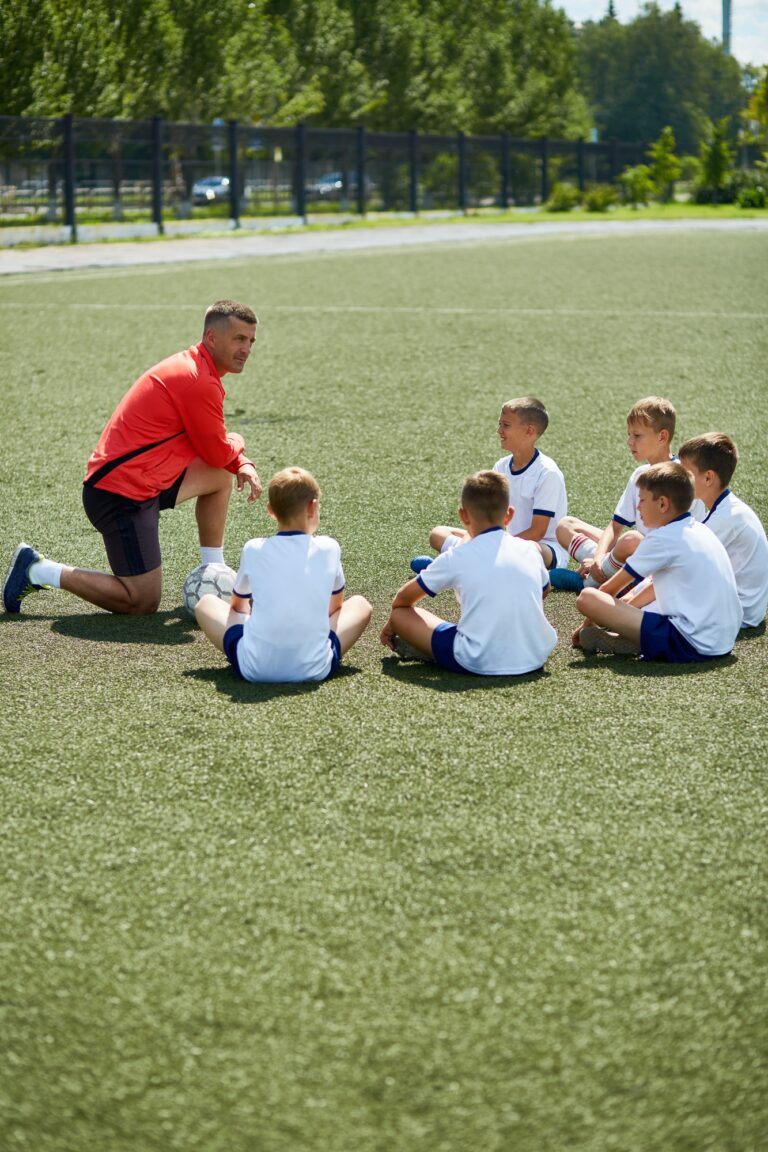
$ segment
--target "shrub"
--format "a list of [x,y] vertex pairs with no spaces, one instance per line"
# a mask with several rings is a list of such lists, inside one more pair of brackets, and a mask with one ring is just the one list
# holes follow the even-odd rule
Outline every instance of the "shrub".
[[675,139],[673,129],[667,125],[662,131],[658,139],[650,148],[647,154],[650,160],[650,173],[657,195],[662,202],[668,202],[674,196],[674,182],[680,178],[682,171],[682,167],[679,159],[675,154]]
[[584,195],[584,205],[588,212],[605,212],[616,203],[618,197],[616,188],[610,184],[597,184],[590,187]]
[[647,205],[655,189],[649,166],[641,164],[633,167],[626,167],[620,178],[624,201],[636,208],[640,205]]
[[768,194],[765,187],[755,184],[755,185],[741,189],[736,196],[736,201],[741,208],[756,208],[761,209],[765,208],[768,203]]
[[581,203],[581,194],[578,188],[570,184],[564,183],[556,183],[552,189],[549,197],[544,206],[548,212],[569,212]]

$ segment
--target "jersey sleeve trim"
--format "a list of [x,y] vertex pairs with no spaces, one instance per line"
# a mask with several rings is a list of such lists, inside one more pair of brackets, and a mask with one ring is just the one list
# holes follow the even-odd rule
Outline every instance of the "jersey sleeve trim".
[[614,513],[613,521],[625,527],[629,528],[634,527],[635,521],[629,521],[618,515]]
[[416,578],[417,583],[427,595],[434,598],[437,595],[426,584],[420,574]]
[[534,508],[532,511],[532,515],[539,515],[544,516],[550,518],[554,517],[555,512],[550,510],[538,508]]

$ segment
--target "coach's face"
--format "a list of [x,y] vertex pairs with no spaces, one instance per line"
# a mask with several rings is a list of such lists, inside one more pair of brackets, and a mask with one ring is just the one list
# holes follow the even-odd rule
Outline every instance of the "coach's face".
[[205,343],[212,356],[215,365],[220,375],[228,373],[241,373],[249,357],[256,338],[256,325],[238,319],[230,316],[226,326],[212,325],[206,332]]

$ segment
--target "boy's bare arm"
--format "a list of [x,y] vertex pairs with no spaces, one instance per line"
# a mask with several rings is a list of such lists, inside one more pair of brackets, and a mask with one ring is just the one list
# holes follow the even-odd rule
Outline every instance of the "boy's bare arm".
[[332,616],[341,609],[344,597],[344,590],[331,594],[329,605],[329,617]]
[[[392,609],[404,607],[411,607],[426,595],[418,580],[414,578],[401,587],[395,596],[392,603]],[[393,628],[390,615],[381,632],[380,637],[381,642],[392,649],[393,639],[396,634]]]
[[231,597],[230,607],[233,611],[247,615],[251,614],[252,601],[250,597],[243,597],[233,593]]
[[543,515],[533,515],[530,527],[524,531],[515,534],[521,539],[537,542],[541,541],[546,535],[553,518]]

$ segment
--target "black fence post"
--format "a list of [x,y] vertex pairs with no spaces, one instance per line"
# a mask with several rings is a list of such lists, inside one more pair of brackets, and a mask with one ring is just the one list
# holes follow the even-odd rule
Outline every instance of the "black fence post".
[[72,242],[76,242],[77,238],[75,204],[75,140],[73,114],[66,114],[62,119],[64,174],[64,197],[65,223],[70,229]]
[[463,132],[458,132],[457,137],[458,165],[458,206],[461,211],[466,212],[467,206],[466,183],[466,144],[465,137]]
[[359,125],[356,130],[356,169],[357,191],[357,213],[363,217],[366,213],[366,131],[364,125]]
[[230,120],[228,124],[229,179],[230,216],[236,229],[239,227],[241,193],[240,184],[238,147],[238,124],[236,120]]
[[541,155],[541,201],[543,205],[549,199],[549,155],[548,138],[545,136],[540,139]]
[[585,188],[585,142],[583,138],[579,138],[577,145],[578,186],[582,193]]
[[417,131],[412,129],[409,133],[409,204],[410,210],[414,215],[418,213],[419,209],[418,196],[418,135]]
[[152,121],[152,219],[157,227],[159,236],[163,234],[163,176],[162,153],[162,118],[157,114]]
[[609,159],[610,179],[612,184],[616,181],[618,174],[618,153],[617,142],[615,139],[611,139],[609,149]]
[[506,133],[501,136],[501,174],[500,207],[507,210],[509,202],[510,157],[510,142],[509,137]]
[[306,125],[302,122],[296,126],[296,135],[295,148],[296,152],[295,165],[295,187],[296,213],[306,222]]

